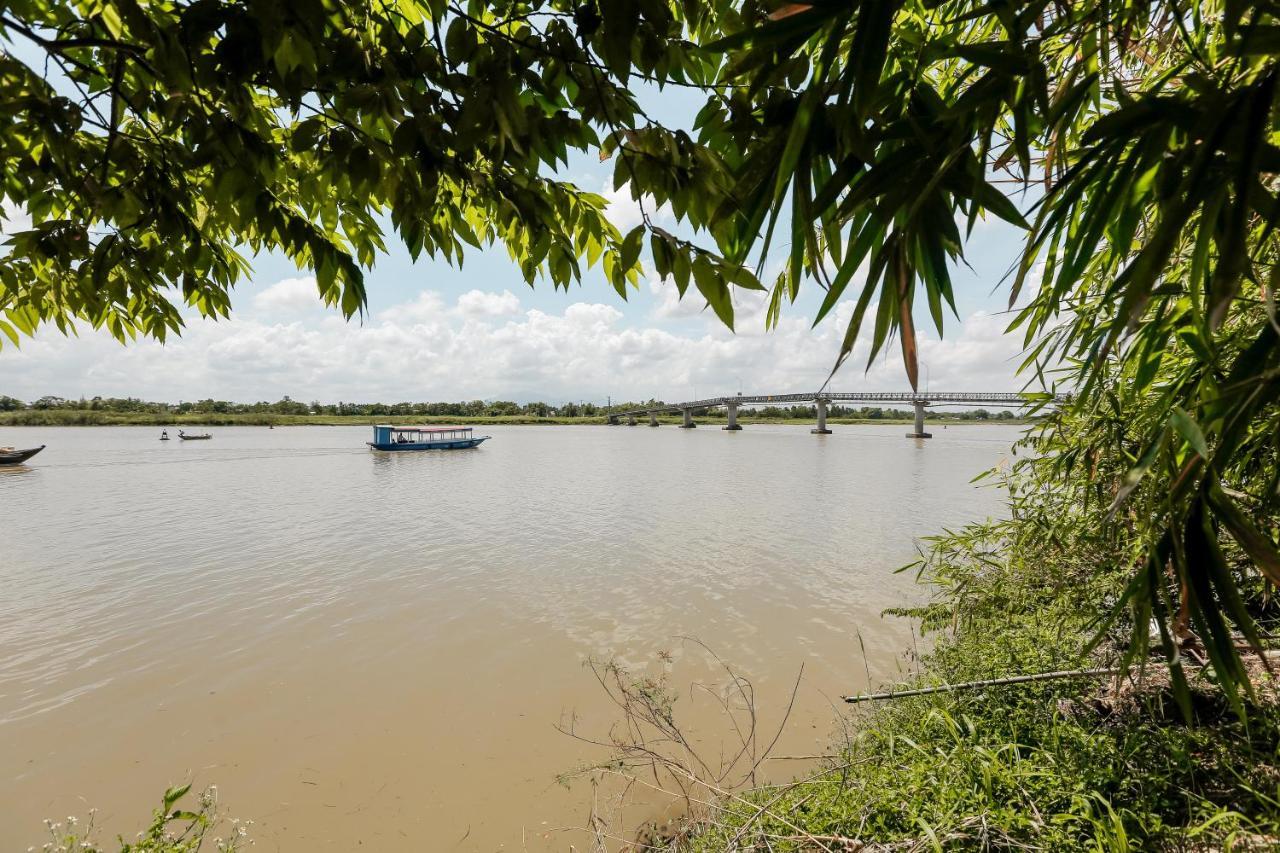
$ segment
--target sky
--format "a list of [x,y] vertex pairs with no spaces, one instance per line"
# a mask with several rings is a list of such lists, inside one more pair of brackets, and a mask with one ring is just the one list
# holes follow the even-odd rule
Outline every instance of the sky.
[[[595,269],[567,293],[543,282],[529,288],[501,245],[469,252],[461,268],[424,257],[415,263],[389,233],[387,251],[367,274],[368,311],[349,321],[320,302],[313,277],[279,255],[252,258],[253,274],[233,291],[231,320],[206,321],[191,312],[182,335],[163,344],[143,339],[123,345],[87,326],[70,338],[49,327],[16,348],[6,341],[0,351],[0,394],[30,401],[49,394],[69,398],[109,396],[172,402],[210,398],[246,402],[283,398],[331,403],[502,399],[523,402],[681,400],[735,393],[793,393],[821,388],[832,367],[859,285],[855,277],[848,300],[816,327],[811,327],[823,292],[810,281],[774,331],[764,331],[764,294],[736,291],[736,334],[724,327],[693,290],[682,302],[673,283],[650,277],[624,301]],[[979,222],[965,249],[966,263],[953,268],[958,317],[949,316],[941,339],[925,316],[919,316],[921,387],[950,391],[1012,391],[1024,386],[1016,374],[1021,337],[1001,334],[1009,323],[1002,280],[1021,244],[1019,232],[1001,222]],[[832,391],[910,390],[896,343],[868,369],[864,340],[828,387]],[[610,199],[609,215],[624,232],[640,221],[638,205],[610,181],[614,163],[578,155],[561,176]],[[700,104],[684,92],[641,93],[643,105],[669,124],[685,124]],[[0,231],[22,229],[23,213],[7,205]],[[657,224],[675,227],[668,211],[657,211]]]

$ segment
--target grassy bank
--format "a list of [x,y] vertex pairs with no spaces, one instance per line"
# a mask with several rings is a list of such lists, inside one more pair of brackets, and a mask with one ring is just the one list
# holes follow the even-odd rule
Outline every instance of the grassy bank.
[[[1190,686],[1184,711],[1162,660],[1150,659],[1144,675],[1087,677],[959,691],[856,705],[844,739],[820,774],[795,785],[720,795],[669,848],[694,851],[753,850],[1143,850],[1196,851],[1280,849],[1280,710],[1273,681],[1254,656],[1255,691],[1234,708],[1207,671],[1186,665]],[[1121,659],[1128,628],[1122,615],[1093,647],[1102,614],[1110,613],[1126,589],[1125,540],[1096,536],[1094,527],[1071,528],[1049,519],[1026,518],[979,526],[941,539],[921,570],[940,592],[934,604],[913,613],[935,637],[933,650],[922,659],[912,686],[949,685],[1001,676],[1114,665]],[[1245,602],[1274,634],[1276,607],[1261,594]]]
[[[0,426],[115,426],[122,425],[161,426],[183,425],[202,426],[291,426],[312,425],[345,426],[384,423],[400,424],[529,425],[599,425],[605,422],[602,416],[573,418],[563,417],[504,416],[500,417],[415,416],[286,415],[266,413],[244,414],[191,413],[184,414],[132,413],[91,410],[46,409],[0,412]],[[866,424],[895,425],[910,424],[909,420],[885,419],[829,418],[828,425],[853,425]],[[762,419],[742,415],[738,421],[744,425],[768,424],[813,425],[811,419]],[[945,424],[1021,424],[1018,420],[948,420]],[[727,422],[723,413],[698,417],[698,422],[711,426],[721,426]],[[678,416],[665,415],[658,418],[660,423],[670,425],[682,422]],[[943,424],[930,420],[930,428],[941,429]],[[641,418],[640,425],[648,423]]]

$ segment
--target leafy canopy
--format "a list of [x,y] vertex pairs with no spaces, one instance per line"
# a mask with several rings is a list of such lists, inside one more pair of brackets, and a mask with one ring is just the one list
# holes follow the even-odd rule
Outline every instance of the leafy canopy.
[[[630,72],[704,82],[716,67],[685,43],[674,9],[655,1],[594,10],[569,3],[453,4],[407,0],[260,2],[180,2],[15,0],[0,17],[0,161],[3,199],[32,218],[31,228],[11,236],[0,256],[0,334],[14,342],[48,322],[67,332],[79,318],[124,340],[140,333],[162,339],[182,326],[176,303],[185,302],[210,317],[228,314],[230,289],[249,272],[248,255],[278,251],[316,273],[321,297],[351,317],[365,306],[364,274],[393,230],[416,259],[422,252],[461,264],[465,247],[502,242],[531,284],[540,274],[564,288],[598,262],[619,294],[637,281],[644,229],[623,237],[603,216],[604,199],[555,176],[572,151],[597,151],[600,129],[634,125],[638,107],[626,84]],[[759,286],[715,257],[673,239],[672,251],[685,267]]]

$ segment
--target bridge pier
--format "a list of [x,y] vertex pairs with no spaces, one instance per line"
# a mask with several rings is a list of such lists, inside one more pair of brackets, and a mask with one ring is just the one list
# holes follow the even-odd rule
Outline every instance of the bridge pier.
[[618,421],[616,417],[612,415],[607,415],[607,425],[617,425]]
[[649,412],[649,427],[658,427],[659,424],[656,412]]
[[628,426],[636,426],[637,424],[636,416],[633,414],[628,414]]
[[827,428],[827,422],[826,424],[828,400],[820,398],[815,400],[815,404],[817,415],[817,424],[815,429],[811,430],[811,434],[831,434],[831,430]]
[[696,428],[696,423],[694,423],[692,416],[692,409],[688,408],[685,408],[680,411],[682,411],[683,421],[680,428],[688,429],[691,428]]
[[924,418],[925,408],[929,402],[922,400],[914,400],[914,429],[912,433],[908,433],[906,437],[915,438],[932,438],[931,433],[924,432]]
[[728,424],[722,429],[732,431],[742,430],[742,427],[737,423],[738,407],[738,403],[727,403],[726,405]]

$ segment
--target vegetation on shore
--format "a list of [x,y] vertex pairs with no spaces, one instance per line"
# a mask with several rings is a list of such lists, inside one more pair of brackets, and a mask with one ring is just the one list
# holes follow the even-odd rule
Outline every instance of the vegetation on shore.
[[597,424],[604,422],[600,416],[592,418],[524,415],[504,416],[425,416],[403,415],[318,415],[304,414],[191,412],[179,414],[140,412],[116,412],[96,410],[59,409],[0,412],[0,426],[110,426],[133,425],[168,426],[176,425],[237,426],[367,425],[377,423],[406,424]]
[[[179,415],[152,413],[123,413],[73,409],[40,411],[0,412],[0,426],[119,426],[123,425],[284,426],[320,425],[336,426],[384,423],[407,425],[416,424],[597,425],[604,423],[604,416],[578,417],[516,415],[510,416],[303,415],[190,413]],[[878,418],[828,417],[828,425],[905,425],[913,422],[907,417]],[[771,424],[812,425],[813,418],[782,417],[778,418],[761,417],[743,413],[738,418],[740,424]],[[950,424],[1023,424],[1028,422],[1015,418],[996,419],[956,416],[944,418]],[[710,412],[697,416],[699,422],[715,425],[726,423],[724,413]],[[658,419],[662,425],[676,425],[682,422],[678,415],[662,414]]]
[[182,853],[199,853],[202,849],[222,853],[233,853],[255,843],[249,836],[249,828],[253,822],[224,817],[219,808],[217,787],[211,786],[194,795],[190,795],[191,784],[168,788],[164,793],[161,806],[153,811],[150,823],[130,841],[120,836],[115,844],[105,844],[99,840],[95,822],[97,811],[92,809],[83,822],[73,815],[60,820],[45,819],[45,827],[48,839],[40,849],[46,853]]
[[[1084,677],[896,699],[849,719],[845,739],[823,772],[796,785],[752,790],[739,798],[721,797],[677,845],[690,851],[775,850],[1223,850],[1260,851],[1280,848],[1280,720],[1274,681],[1262,674],[1256,694],[1234,710],[1208,672],[1192,678],[1190,718],[1182,717],[1165,669],[1156,662],[1120,678]],[[915,685],[955,684],[1012,673],[1052,671],[1117,662],[1122,647],[1110,642],[1084,655],[1097,626],[1093,615],[1125,587],[1121,576],[1098,577],[1092,549],[1070,553],[1081,537],[1052,544],[1024,542],[1008,560],[996,557],[1010,532],[1005,526],[968,530],[963,540],[948,540],[930,559],[931,577],[945,583],[945,599],[926,612],[926,625],[946,633],[922,663]]]
[[[601,406],[589,403],[548,404],[540,402],[523,404],[507,401],[480,401],[381,404],[319,403],[304,404],[286,397],[282,401],[246,404],[212,400],[167,404],[128,398],[101,398],[70,400],[47,396],[29,404],[11,397],[0,396],[0,425],[166,425],[171,424],[218,425],[347,425],[379,423],[542,424],[600,424],[611,413],[661,403],[661,400]],[[827,422],[838,424],[871,423],[911,423],[912,412],[884,407],[831,405]],[[811,423],[817,415],[812,405],[742,409],[741,423]],[[1012,412],[979,409],[970,411],[940,410],[929,413],[932,421],[1021,423]],[[700,409],[694,411],[698,419],[715,423],[726,419],[725,411]],[[666,412],[658,416],[661,423],[679,423],[679,416]]]
[[[1248,677],[1239,693],[1221,683],[1206,648],[1186,622],[1173,621],[1182,638],[1167,655],[1160,648],[1160,627],[1135,591],[1133,519],[1110,512],[1126,469],[1101,451],[1090,468],[1061,469],[1060,443],[1088,429],[1085,418],[1065,416],[1041,427],[1019,447],[1017,465],[999,475],[1008,490],[1011,518],[974,525],[930,539],[920,562],[911,566],[936,593],[927,605],[894,614],[919,620],[933,642],[908,681],[894,689],[952,686],[1011,675],[1115,668],[1121,675],[1085,675],[1032,683],[982,686],[852,705],[843,733],[818,773],[792,783],[760,787],[752,774],[741,772],[736,788],[713,760],[691,759],[679,728],[680,701],[665,685],[641,679],[620,683],[628,725],[618,729],[643,735],[614,741],[615,758],[598,769],[661,788],[683,802],[688,821],[643,835],[650,849],[706,852],[732,850],[1077,850],[1256,851],[1280,849],[1280,682],[1270,671],[1271,640],[1254,647],[1240,634],[1234,639]],[[1241,606],[1265,638],[1280,633],[1280,606],[1241,548],[1223,542],[1227,569],[1239,582]],[[1233,482],[1244,494],[1257,495],[1267,479],[1247,476]],[[1157,500],[1159,487],[1137,486],[1134,501]],[[752,772],[767,753],[751,744]]]

